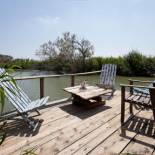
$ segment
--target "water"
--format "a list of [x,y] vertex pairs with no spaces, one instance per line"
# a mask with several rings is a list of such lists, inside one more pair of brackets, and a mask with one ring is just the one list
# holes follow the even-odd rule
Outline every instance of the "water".
[[[70,77],[68,76],[64,76],[66,77],[47,78],[44,81],[44,91],[45,96],[50,96],[50,101],[58,100],[64,98],[69,97],[70,94],[67,93],[62,89],[70,86]],[[33,79],[29,80],[21,80],[17,81],[17,82],[20,86],[32,100],[38,99],[40,94],[40,92],[39,79]],[[41,75],[49,75],[54,74],[53,72],[43,71],[38,71],[35,70],[31,71],[19,71],[12,74],[16,77],[30,76]],[[92,85],[96,85],[99,81],[99,74],[97,75],[81,76],[77,76],[75,79],[75,84],[78,85],[82,80],[86,80],[88,84]],[[116,88],[120,90],[120,86],[119,86],[121,83],[128,84],[128,80],[130,77],[117,76],[116,79]],[[5,104],[4,112],[7,112],[13,109],[12,105],[6,101],[6,106]],[[150,80],[154,80],[155,78],[145,77],[132,77],[133,78],[131,79]]]

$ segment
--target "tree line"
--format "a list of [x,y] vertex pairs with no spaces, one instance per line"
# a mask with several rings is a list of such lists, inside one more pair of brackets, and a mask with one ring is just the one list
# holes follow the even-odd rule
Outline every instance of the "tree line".
[[140,52],[135,50],[129,51],[129,53],[123,56],[115,57],[96,57],[92,54],[94,54],[94,47],[89,40],[82,38],[82,39],[77,37],[77,35],[67,32],[62,34],[62,36],[58,37],[57,37],[55,41],[49,41],[41,45],[36,51],[36,55],[40,57],[40,60],[24,59],[14,59],[13,57],[6,55],[0,55],[0,67],[9,68],[7,67],[14,66],[15,68],[26,69],[49,70],[53,71],[60,74],[63,73],[73,73],[100,70],[102,66],[102,64],[112,63],[117,65],[117,75],[132,76],[155,76],[155,56],[146,56],[144,55]]

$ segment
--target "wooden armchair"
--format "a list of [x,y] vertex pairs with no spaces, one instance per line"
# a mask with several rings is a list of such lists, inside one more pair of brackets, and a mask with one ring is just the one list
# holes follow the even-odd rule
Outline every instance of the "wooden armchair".
[[[154,122],[155,120],[155,83],[151,82],[153,81],[148,81],[132,80],[130,78],[129,83],[129,85],[122,84],[120,85],[121,87],[121,124],[125,123],[124,122],[125,108],[125,102],[129,103],[130,104],[129,108],[130,112],[130,114],[133,114],[133,104],[136,107],[141,108],[139,109],[146,110],[151,109],[153,112]],[[134,88],[147,89],[149,90],[149,94],[139,93],[135,93],[133,89]],[[153,87],[147,86],[142,86],[141,84],[146,84],[147,83],[153,83]],[[129,88],[130,91],[127,94],[126,88]],[[134,85],[135,82],[140,84],[141,85]]]

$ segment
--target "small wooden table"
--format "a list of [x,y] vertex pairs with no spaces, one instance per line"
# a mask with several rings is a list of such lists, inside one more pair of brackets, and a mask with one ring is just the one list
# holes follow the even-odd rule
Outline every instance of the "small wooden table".
[[64,88],[65,91],[71,93],[73,97],[73,104],[79,104],[86,105],[88,107],[93,107],[98,105],[105,104],[105,100],[102,100],[101,94],[102,95],[103,95],[112,91],[108,90],[106,90],[102,88],[100,88],[96,86],[86,86],[86,89],[80,89],[81,86],[75,86],[73,87]]

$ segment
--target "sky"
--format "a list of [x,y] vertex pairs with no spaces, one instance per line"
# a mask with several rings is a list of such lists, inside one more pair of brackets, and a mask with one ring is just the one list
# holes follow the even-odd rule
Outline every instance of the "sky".
[[149,55],[155,55],[155,0],[0,0],[0,54],[5,54],[13,56],[15,58],[30,58],[37,59],[36,52],[40,45],[50,40],[53,41],[64,32],[69,32],[77,34],[81,38],[87,39],[95,46],[95,56],[121,56],[126,54],[133,49],[138,50],[144,54]]

